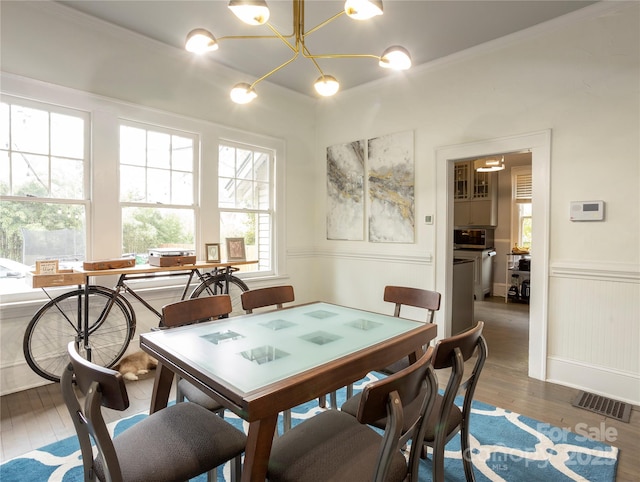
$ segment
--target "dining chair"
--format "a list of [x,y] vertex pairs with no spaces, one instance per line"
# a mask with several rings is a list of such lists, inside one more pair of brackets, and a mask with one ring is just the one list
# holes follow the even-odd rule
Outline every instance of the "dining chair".
[[[474,481],[469,435],[471,407],[476,386],[487,356],[487,345],[482,333],[485,322],[479,321],[474,327],[454,336],[438,341],[433,351],[432,364],[435,370],[450,369],[446,386],[443,393],[436,396],[433,409],[428,417],[423,439],[424,446],[432,447],[432,481],[442,482],[444,478],[444,447],[456,434],[460,433],[461,451],[466,481]],[[420,415],[420,407],[410,403],[405,410],[405,425],[403,430],[409,430],[412,424]],[[342,411],[355,417],[360,402],[361,392],[345,402],[341,407]],[[475,357],[475,362],[471,371],[465,376],[465,362]],[[378,420],[372,425],[383,429],[385,420]],[[461,408],[454,403],[457,395],[462,394]],[[426,456],[425,450],[422,456]]]
[[[418,468],[421,452],[421,444],[411,449],[408,462],[401,449],[410,437],[422,438],[426,427],[425,421],[432,408],[437,390],[437,381],[430,361],[432,354],[431,350],[403,371],[368,384],[363,390],[355,417],[338,410],[323,411],[297,425],[273,442],[266,478],[273,482],[373,481],[382,482],[418,481]],[[404,407],[411,403],[419,405],[420,416],[403,436],[404,416]],[[386,418],[385,431],[381,434],[368,426],[381,418]]]
[[[119,372],[87,361],[78,353],[75,342],[69,342],[68,347],[70,362],[61,377],[61,387],[64,401],[71,416],[80,444],[85,481],[94,480],[120,482],[165,482],[187,480],[207,472],[209,481],[216,480],[216,467],[234,459],[231,468],[232,479],[238,480],[241,470],[241,457],[246,445],[246,435],[213,413],[196,404],[188,403],[176,404],[154,413],[112,438],[103,416],[102,407],[122,411],[130,406],[124,379]],[[97,455],[94,459],[91,438],[95,441]]]
[[[229,295],[224,294],[184,300],[164,305],[162,311],[161,326],[169,328],[217,319],[232,312],[232,303]],[[177,376],[176,385],[176,403],[182,402],[186,399],[224,417],[225,407],[191,383]]]
[[[400,286],[389,286],[385,287],[384,293],[383,297],[384,301],[394,303],[394,316],[399,317],[403,306],[417,307],[426,310],[426,314],[425,323],[433,323],[435,312],[440,309],[441,295],[439,292],[416,288]],[[404,368],[410,364],[410,357],[405,357],[386,367],[378,370],[386,374],[391,374]]]
[[[251,314],[256,309],[270,306],[274,306],[278,309],[283,309],[283,304],[295,301],[294,287],[290,285],[279,286],[251,289],[242,293],[241,298],[242,306],[247,314]],[[291,428],[292,423],[290,410],[283,411],[283,430],[285,432]]]
[[270,306],[276,306],[277,309],[281,309],[283,304],[295,301],[294,288],[289,285],[277,286],[253,289],[246,291],[241,294],[241,300],[243,308],[247,314],[252,314],[254,309]]

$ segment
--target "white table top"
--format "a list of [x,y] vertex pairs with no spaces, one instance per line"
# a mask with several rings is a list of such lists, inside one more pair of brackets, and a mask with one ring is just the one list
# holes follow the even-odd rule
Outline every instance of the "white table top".
[[169,352],[183,360],[200,372],[214,379],[224,380],[225,384],[233,386],[240,392],[250,392],[331,361],[385,341],[393,337],[415,329],[419,325],[416,321],[324,303],[313,303],[285,309],[260,313],[154,332],[142,335],[145,344],[154,345],[156,349]]

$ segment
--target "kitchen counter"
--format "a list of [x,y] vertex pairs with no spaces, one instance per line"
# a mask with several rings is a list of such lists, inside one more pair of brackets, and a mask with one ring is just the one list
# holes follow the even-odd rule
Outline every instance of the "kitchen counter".
[[474,268],[475,262],[473,259],[459,258],[453,258],[453,285],[452,302],[451,331],[450,335],[454,335],[463,331],[474,325]]
[[496,254],[495,249],[492,248],[488,249],[475,250],[463,249],[454,249],[454,259],[466,259],[475,261],[473,274],[474,282],[474,295],[476,300],[481,301],[492,292],[493,274],[493,260]]
[[455,258],[454,257],[453,262],[454,265],[459,264],[473,262],[473,260],[471,259],[459,258]]

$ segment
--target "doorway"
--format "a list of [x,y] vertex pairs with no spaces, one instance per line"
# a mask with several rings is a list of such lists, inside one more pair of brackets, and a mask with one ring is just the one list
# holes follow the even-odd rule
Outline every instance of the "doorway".
[[437,321],[444,329],[445,337],[450,334],[452,303],[453,229],[453,203],[448,201],[452,199],[453,173],[453,164],[456,160],[491,155],[498,153],[530,150],[533,182],[532,209],[535,226],[533,232],[532,245],[536,248],[531,263],[531,282],[528,371],[530,377],[544,380],[546,376],[547,303],[548,295],[548,248],[550,185],[550,159],[551,131],[547,130],[523,135],[442,147],[436,150],[437,192],[437,208],[436,213],[439,227],[436,234],[436,287],[443,295],[442,309],[438,314]]

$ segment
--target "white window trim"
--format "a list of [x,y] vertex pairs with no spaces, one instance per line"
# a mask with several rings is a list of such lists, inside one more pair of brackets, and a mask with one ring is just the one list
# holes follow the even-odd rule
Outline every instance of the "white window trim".
[[511,169],[510,173],[511,177],[512,194],[511,197],[511,226],[510,233],[511,237],[510,246],[512,246],[519,241],[520,233],[520,221],[518,204],[516,198],[516,188],[517,176],[524,175],[528,175],[532,176],[532,170],[531,166],[516,166]]
[[[270,159],[269,174],[269,209],[225,207],[219,208],[220,212],[231,213],[243,213],[268,214],[270,219],[270,231],[272,234],[272,239],[270,245],[270,263],[271,269],[259,271],[262,276],[273,276],[276,272],[274,265],[274,259],[276,256],[276,246],[274,232],[274,225],[278,225],[275,221],[276,211],[275,205],[276,189],[275,182],[276,150],[265,148],[264,146],[253,145],[245,143],[240,143],[230,139],[220,140],[219,146],[222,145],[237,149],[241,149],[257,153],[263,153],[268,155]],[[256,232],[256,237],[260,234]]]

